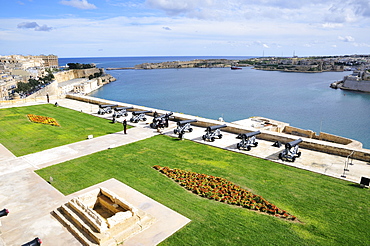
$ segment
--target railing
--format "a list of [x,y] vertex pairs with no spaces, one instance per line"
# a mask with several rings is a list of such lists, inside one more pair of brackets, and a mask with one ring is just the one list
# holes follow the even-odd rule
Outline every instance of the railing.
[[[341,177],[346,178],[346,172],[349,172],[349,165],[353,165],[353,155],[355,151],[353,150],[347,157],[345,161],[343,172],[343,175],[342,173]],[[351,157],[352,155],[352,159]]]

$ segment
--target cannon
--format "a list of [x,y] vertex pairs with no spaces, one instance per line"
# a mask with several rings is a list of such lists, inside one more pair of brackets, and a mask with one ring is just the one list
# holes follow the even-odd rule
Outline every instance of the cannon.
[[100,115],[104,115],[106,113],[112,113],[112,110],[113,108],[119,106],[117,105],[99,105],[99,109],[98,114]]
[[279,159],[288,161],[289,160],[293,162],[295,161],[295,159],[300,157],[301,156],[301,152],[297,151],[299,150],[299,142],[300,144],[303,140],[300,138],[298,139],[285,144],[285,149],[280,153],[279,154]]
[[115,108],[114,109],[113,118],[120,118],[122,116],[128,116],[127,109],[133,109],[133,107],[117,107]]
[[42,243],[41,238],[40,240],[37,236],[36,238],[24,244],[21,245],[24,246],[40,246]]
[[9,214],[9,210],[8,209],[4,209],[0,211],[0,217],[7,216]]
[[140,121],[141,120],[146,121],[147,119],[145,114],[147,113],[151,113],[153,111],[133,111],[132,114],[132,118],[131,116],[130,122],[132,122],[136,123]]
[[248,150],[248,151],[252,149],[251,148],[252,146],[256,147],[258,146],[258,142],[256,142],[256,135],[260,134],[262,132],[258,131],[254,131],[256,132],[252,132],[241,134],[240,133],[240,137],[242,140],[238,143],[237,144],[237,149],[241,149],[242,148]]
[[206,131],[206,134],[202,136],[202,138],[204,141],[206,140],[213,141],[211,142],[215,141],[215,137],[218,137],[220,140],[222,137],[222,135],[220,129],[228,126],[225,124],[222,125],[216,125],[207,127],[205,131]]
[[191,123],[196,122],[198,121],[195,119],[192,120],[188,120],[178,121],[177,123],[177,127],[178,128],[174,129],[174,133],[179,135],[180,138],[182,138],[182,137],[185,132],[185,131],[192,132],[193,130],[193,128],[191,128]]
[[168,121],[170,116],[173,115],[173,112],[168,113],[164,114],[163,114],[154,118],[153,117],[153,121],[150,125],[151,128],[157,129],[159,127],[163,128],[164,127],[168,127]]

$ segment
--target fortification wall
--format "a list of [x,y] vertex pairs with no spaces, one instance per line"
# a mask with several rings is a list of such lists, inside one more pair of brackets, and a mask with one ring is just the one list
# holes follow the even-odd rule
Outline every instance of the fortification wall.
[[[351,140],[350,144],[347,145],[303,137],[301,137],[303,140],[299,147],[322,152],[346,157],[351,154],[354,159],[370,162],[370,150],[354,146],[351,143],[358,141]],[[167,111],[141,106],[118,102],[87,96],[68,95],[65,97],[72,99],[86,102],[94,104],[118,104],[119,107],[127,107],[131,106],[134,108],[128,111],[150,110],[153,112],[155,111],[160,114],[168,113]],[[260,130],[261,132],[257,138],[273,142],[278,141],[285,143],[298,139],[300,137],[288,134],[270,131]],[[175,121],[193,119],[197,119],[197,122],[192,123],[192,125],[204,127],[215,125],[219,125],[220,121],[187,115],[178,113],[174,113],[173,116]],[[245,127],[227,122],[227,127],[222,129],[224,131],[237,134],[255,131],[258,129],[250,127]],[[340,138],[342,137],[336,136]]]
[[87,78],[91,75],[93,75],[96,73],[100,73],[101,69],[97,68],[91,68],[89,69],[74,69],[65,71],[61,71],[57,73],[54,74],[55,79],[58,83],[74,79],[79,78]]
[[33,98],[42,97],[46,97],[46,95],[49,95],[49,97],[51,96],[58,95],[58,82],[54,80],[48,85],[41,89],[29,96],[27,97],[31,99]]
[[353,90],[366,92],[370,92],[370,81],[366,80],[347,80],[349,79],[345,80],[341,89]]

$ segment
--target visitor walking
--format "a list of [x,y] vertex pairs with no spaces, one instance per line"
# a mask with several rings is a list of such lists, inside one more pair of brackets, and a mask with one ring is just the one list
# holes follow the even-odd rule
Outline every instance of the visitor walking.
[[127,126],[127,122],[125,118],[122,123],[123,125],[124,130],[124,134],[128,134],[126,132]]

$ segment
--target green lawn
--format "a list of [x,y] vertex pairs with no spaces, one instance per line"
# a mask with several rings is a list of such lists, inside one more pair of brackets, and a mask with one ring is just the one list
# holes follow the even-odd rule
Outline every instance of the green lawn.
[[[61,107],[56,107],[51,104],[44,104],[42,105],[0,109],[0,143],[10,150],[15,156],[20,156],[71,143],[86,139],[88,135],[100,136],[124,130],[121,124],[111,124],[109,120],[104,119],[76,111]],[[27,114],[32,114],[51,117],[56,119],[61,126],[59,127],[43,124],[30,122],[27,117]]]
[[[349,245],[370,245],[369,229],[370,221],[369,190],[360,188],[355,184],[245,155],[227,151],[185,140],[181,141],[162,135],[124,146],[104,151],[36,171],[47,181],[51,175],[54,180],[53,185],[64,194],[69,194],[111,178],[115,178],[189,218],[193,221],[163,242],[162,245]],[[297,223],[254,212],[240,207],[229,205],[200,197],[186,190],[170,179],[152,168],[153,165],[167,166],[225,178],[263,197],[277,206],[296,216],[303,223]]]

